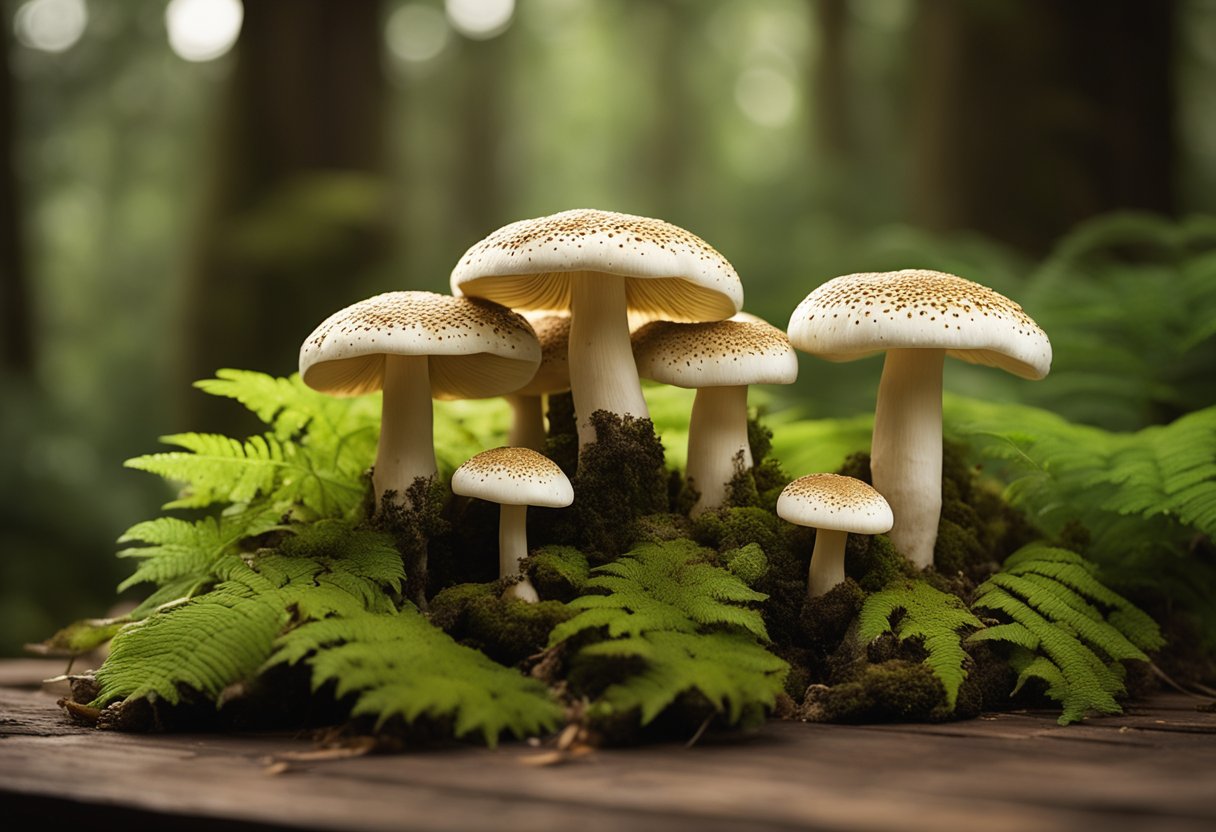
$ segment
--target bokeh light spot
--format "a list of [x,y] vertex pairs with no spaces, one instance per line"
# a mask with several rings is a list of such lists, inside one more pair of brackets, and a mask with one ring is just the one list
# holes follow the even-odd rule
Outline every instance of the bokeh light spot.
[[490,39],[504,32],[510,24],[515,8],[515,0],[445,0],[445,7],[448,19],[452,26],[463,35],[471,39],[480,40]]
[[748,119],[759,125],[770,128],[778,128],[789,124],[795,114],[798,102],[797,91],[788,76],[776,70],[765,67],[751,67],[740,73],[735,86],[735,99],[739,108]]
[[240,0],[170,0],[165,13],[165,19],[170,46],[178,56],[188,61],[201,62],[213,60],[227,53],[234,45],[238,37],[243,19],[243,7]]
[[450,30],[443,14],[437,8],[419,3],[408,3],[396,9],[389,18],[386,29],[386,40],[390,50],[397,58],[412,63],[421,63],[435,58],[444,48],[448,42]]
[[43,51],[59,53],[65,51],[74,45],[84,33],[88,20],[88,13],[84,0],[30,0],[17,9],[14,20],[15,34],[19,42],[26,46]]

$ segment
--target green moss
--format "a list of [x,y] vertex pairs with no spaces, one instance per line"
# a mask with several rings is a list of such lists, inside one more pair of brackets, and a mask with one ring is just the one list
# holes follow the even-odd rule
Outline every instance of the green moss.
[[558,464],[568,477],[573,477],[578,465],[578,435],[572,393],[550,394],[547,399],[548,405],[547,415],[549,428],[545,451],[545,455]]
[[870,466],[870,455],[865,452],[858,452],[848,456],[837,471],[840,475],[852,477],[872,485],[872,476]]
[[690,538],[692,534],[692,525],[686,516],[675,513],[659,513],[642,516],[638,518],[636,528],[636,543],[653,542],[664,542],[679,539]]
[[524,569],[542,599],[566,602],[581,594],[589,576],[589,565],[586,555],[574,547],[551,545],[534,550],[524,564]]
[[553,627],[573,616],[564,603],[557,601],[542,601],[538,603],[527,603],[514,598],[501,598],[504,582],[462,584],[445,589],[431,600],[430,620],[458,640],[485,653],[500,663],[514,665],[542,651],[548,643],[549,634]]
[[844,582],[819,597],[807,599],[802,608],[799,619],[800,644],[812,652],[820,663],[829,655],[836,651],[864,602],[865,594],[857,583],[847,577]]
[[750,543],[745,546],[727,550],[721,553],[720,559],[726,568],[750,586],[755,586],[768,573],[768,559],[763,549],[757,543]]
[[637,537],[637,519],[642,516],[666,511],[668,507],[667,474],[662,444],[657,438],[651,421],[627,416],[623,418],[605,411],[598,411],[590,416],[598,440],[582,449],[573,483],[575,495],[572,513],[576,519],[575,541],[597,562],[610,560],[629,548]]
[[693,523],[693,538],[702,544],[720,550],[739,548],[750,543],[758,543],[767,555],[782,548],[781,521],[773,514],[757,507],[734,507],[703,513]]
[[829,687],[817,686],[810,689],[800,711],[801,717],[810,721],[829,722],[848,722],[921,721],[937,718],[945,700],[945,690],[928,665],[897,659],[879,664],[866,666],[856,679]]
[[430,541],[445,534],[451,528],[443,516],[444,506],[450,494],[447,487],[435,477],[430,479],[419,477],[408,488],[402,502],[398,502],[396,491],[388,491],[382,497],[380,507],[371,524],[373,528],[390,534],[402,558],[407,577],[404,595],[422,609],[426,609],[429,560],[428,555]]
[[977,528],[960,525],[943,516],[939,523],[938,532],[934,550],[934,564],[938,574],[951,575],[973,571],[993,562],[992,556],[977,537]]
[[907,560],[896,551],[886,535],[849,535],[846,544],[846,574],[855,580],[864,592],[876,592],[897,580],[912,576],[915,570]]

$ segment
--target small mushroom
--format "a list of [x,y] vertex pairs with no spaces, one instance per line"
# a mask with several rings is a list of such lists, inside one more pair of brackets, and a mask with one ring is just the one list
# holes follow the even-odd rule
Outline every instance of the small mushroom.
[[508,440],[511,446],[528,448],[540,452],[544,452],[547,435],[544,417],[544,400],[547,395],[570,390],[568,347],[570,327],[570,315],[562,313],[525,313],[525,317],[535,332],[541,347],[541,363],[531,382],[505,397],[513,410],[513,421]]
[[541,349],[525,318],[493,302],[418,291],[384,293],[357,303],[330,316],[303,342],[298,363],[303,381],[313,389],[338,396],[355,396],[383,389],[381,432],[372,480],[378,503],[388,491],[403,505],[406,492],[417,478],[431,479],[437,473],[433,442],[433,399],[481,398],[502,395],[523,386],[533,375],[540,360]]
[[[528,448],[502,447],[477,454],[458,468],[452,477],[451,488],[455,494],[483,499],[500,504],[499,554],[500,578],[520,577],[520,560],[527,556],[526,517],[527,506],[564,507],[572,503],[574,496],[571,484],[559,467],[546,457]],[[529,581],[524,578],[507,589],[504,595],[535,603],[539,597]]]
[[689,424],[687,477],[700,494],[690,513],[694,518],[705,511],[722,506],[740,461],[745,471],[753,466],[748,437],[747,393],[749,384],[790,384],[797,378],[797,357],[785,333],[758,318],[701,323],[650,322],[636,331],[631,339],[640,376],[667,384],[697,389]]
[[722,320],[737,312],[742,302],[742,284],[730,263],[699,237],[661,220],[597,210],[581,209],[514,223],[497,230],[467,251],[450,275],[453,294],[487,298],[520,310],[570,310],[569,362],[580,448],[596,440],[591,415],[599,410],[646,419],[648,415],[630,348],[628,317],[629,310],[655,318],[686,321]]
[[784,488],[777,502],[776,511],[780,517],[794,524],[816,528],[816,537],[808,575],[808,596],[813,598],[825,594],[844,580],[845,545],[849,533],[874,534],[884,533],[892,529],[893,517],[891,507],[878,491],[861,481],[850,477],[833,474],[812,474],[793,481]]
[[918,568],[931,566],[941,510],[942,428],[942,374],[945,355],[999,368],[1026,379],[1042,379],[1050,369],[1052,350],[1047,336],[1017,303],[984,286],[950,274],[923,270],[854,274],[835,278],[815,289],[794,311],[787,331],[795,348],[831,361],[848,361],[887,351],[877,399],[871,455],[873,486],[891,503],[895,520],[890,536],[894,546]]

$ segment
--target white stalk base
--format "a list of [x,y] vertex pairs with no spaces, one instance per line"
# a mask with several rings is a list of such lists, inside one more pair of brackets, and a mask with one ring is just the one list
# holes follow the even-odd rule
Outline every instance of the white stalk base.
[[543,454],[545,449],[547,434],[543,412],[543,396],[509,395],[505,397],[513,410],[513,421],[508,438],[508,444],[513,447],[529,448]]
[[648,408],[642,395],[629,335],[624,277],[595,273],[572,275],[571,324],[568,347],[570,378],[578,429],[580,450],[595,441],[596,437],[590,418],[595,411],[604,410],[622,416],[630,415],[639,418],[649,418]]
[[705,511],[718,508],[725,502],[729,484],[737,472],[736,460],[740,458],[744,470],[751,469],[753,463],[747,432],[747,385],[699,388],[695,397],[690,419],[686,476],[700,496],[690,511],[690,517],[695,518]]
[[438,474],[433,445],[433,409],[429,376],[429,359],[425,356],[407,356],[387,355],[385,359],[381,428],[377,454],[372,477],[378,507],[387,491],[395,492],[394,503],[404,506],[408,490],[417,478],[432,479]]
[[894,547],[919,569],[931,567],[941,510],[942,430],[942,374],[945,351],[940,349],[897,349],[888,351],[879,388],[875,416],[871,461],[873,486],[888,501],[895,519],[889,535]]
[[[526,532],[526,520],[527,506],[502,504],[500,508],[499,550],[500,578],[509,578],[521,576],[520,560],[528,555]],[[513,597],[528,602],[533,603],[539,600],[538,594],[528,579],[524,579],[506,589],[502,597]]]
[[809,568],[808,583],[808,597],[813,598],[822,596],[845,580],[845,546],[848,533],[841,530],[816,529],[816,540]]

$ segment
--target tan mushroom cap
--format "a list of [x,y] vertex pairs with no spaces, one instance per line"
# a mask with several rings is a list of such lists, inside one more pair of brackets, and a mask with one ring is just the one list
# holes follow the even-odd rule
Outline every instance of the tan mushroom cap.
[[455,494],[483,499],[501,504],[552,507],[563,507],[571,504],[574,496],[571,484],[560,468],[546,457],[530,449],[515,447],[501,447],[480,453],[468,460],[454,472],[450,487]]
[[536,373],[528,384],[515,391],[514,395],[537,396],[569,390],[571,385],[570,379],[568,350],[571,319],[568,313],[542,313],[532,312],[523,314],[535,332],[541,348],[541,361]]
[[874,488],[852,477],[826,473],[804,476],[788,484],[779,497],[776,508],[778,516],[798,525],[863,534],[876,534],[888,532],[893,524],[893,515],[889,504]]
[[831,361],[849,361],[890,349],[909,348],[944,348],[948,355],[968,362],[998,367],[1027,380],[1043,378],[1051,368],[1052,348],[1046,335],[1018,304],[987,287],[947,273],[924,270],[845,275],[826,282],[811,293],[793,312],[788,330],[792,343],[799,349]]
[[667,384],[688,388],[763,384],[790,384],[796,379],[798,367],[796,354],[784,332],[759,319],[752,321],[729,320],[705,323],[676,323],[656,320],[640,328],[631,337],[640,376]]
[[733,267],[721,254],[696,235],[662,220],[591,209],[578,209],[506,225],[469,249],[450,275],[453,294],[484,297],[517,309],[569,310],[571,301],[570,274],[602,273],[627,277],[626,300],[631,312],[672,320],[699,321],[727,319],[742,305],[742,285]]
[[460,298],[423,291],[402,291],[381,294],[349,306],[324,320],[305,341],[300,351],[299,369],[305,383],[314,389],[336,395],[357,395],[381,390],[385,355],[428,356],[432,396],[439,399],[478,398],[501,395],[513,391],[530,380],[540,360],[541,349],[526,319],[509,309],[481,299]]

